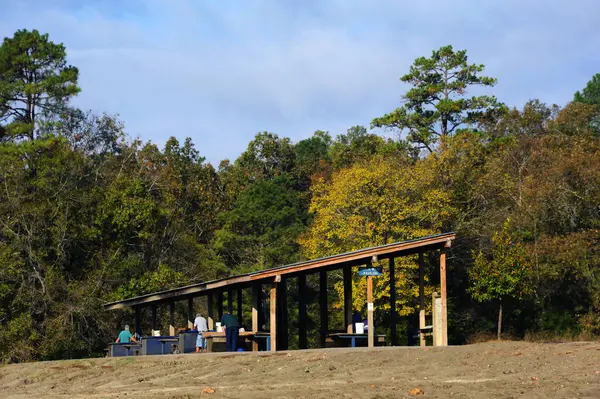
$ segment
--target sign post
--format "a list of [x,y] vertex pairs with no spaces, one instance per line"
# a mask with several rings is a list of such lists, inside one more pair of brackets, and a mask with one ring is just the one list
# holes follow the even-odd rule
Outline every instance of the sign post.
[[374,339],[373,310],[374,310],[373,301],[372,282],[373,276],[368,274],[367,279],[367,294],[368,316],[368,347],[370,348],[374,347]]
[[[367,318],[368,322],[368,326],[367,330],[368,334],[368,347],[370,348],[374,347],[374,318],[373,311],[374,313],[373,292],[373,277],[382,276],[382,267],[373,267],[371,262],[368,266],[359,268],[358,273],[361,276],[367,276],[367,306],[368,314]],[[378,257],[374,256],[373,255],[372,262],[376,262]]]

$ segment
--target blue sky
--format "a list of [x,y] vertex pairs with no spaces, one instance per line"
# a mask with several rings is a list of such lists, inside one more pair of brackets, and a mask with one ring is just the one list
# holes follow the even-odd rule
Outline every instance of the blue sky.
[[357,124],[368,126],[372,118],[396,109],[406,88],[398,81],[416,57],[429,55],[433,49],[448,44],[468,51],[470,62],[486,64],[486,74],[500,79],[498,85],[490,91],[502,101],[518,107],[531,98],[564,105],[600,68],[597,52],[600,47],[600,2],[596,0],[485,0],[424,1],[384,0],[93,0],[0,0],[0,36],[10,36],[19,28],[37,29],[50,35],[51,40],[66,44],[70,63],[79,67],[82,92],[74,103],[83,108],[119,114],[130,134],[162,145],[168,137],[192,137],[201,153],[214,163],[225,158],[236,159],[257,132],[267,130],[297,141],[310,136],[315,129],[328,130],[334,136]]

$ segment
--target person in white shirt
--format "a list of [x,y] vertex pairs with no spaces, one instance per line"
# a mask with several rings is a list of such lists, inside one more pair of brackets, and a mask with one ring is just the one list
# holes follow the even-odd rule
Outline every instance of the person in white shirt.
[[202,352],[206,352],[206,340],[202,336],[202,332],[207,331],[208,329],[207,322],[205,318],[201,316],[198,312],[194,321],[194,329],[198,331],[196,343],[196,353]]

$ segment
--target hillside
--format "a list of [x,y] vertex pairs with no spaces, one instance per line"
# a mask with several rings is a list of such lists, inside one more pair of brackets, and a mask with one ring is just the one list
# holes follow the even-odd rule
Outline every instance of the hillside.
[[503,398],[518,397],[587,398],[600,397],[600,343],[535,344],[519,342],[502,342],[443,348],[380,348],[370,351],[366,349],[338,349],[264,353],[175,355],[132,358],[96,359],[6,365],[0,368],[0,398],[58,397],[81,398],[179,398],[202,397],[227,398],[252,398],[271,397],[350,398],[354,397],[381,398],[409,397],[409,391],[419,388],[424,398]]

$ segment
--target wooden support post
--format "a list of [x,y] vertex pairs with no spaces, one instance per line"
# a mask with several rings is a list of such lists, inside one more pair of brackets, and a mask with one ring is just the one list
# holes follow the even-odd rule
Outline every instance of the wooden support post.
[[233,291],[230,289],[229,288],[227,295],[227,301],[228,307],[227,305],[227,310],[229,314],[233,315]]
[[327,287],[327,271],[320,271],[319,275],[320,277],[319,287],[320,291],[319,295],[320,313],[320,340],[321,346],[323,349],[326,345],[326,341],[328,330],[328,300],[327,296],[328,292]]
[[432,321],[433,343],[434,346],[441,346],[443,341],[442,336],[442,318],[441,313],[442,315],[441,296],[436,292],[432,292]]
[[307,318],[306,295],[306,274],[302,274],[298,276],[298,295],[299,317],[298,319],[299,323],[298,327],[299,339],[299,349],[307,349],[307,332],[306,328]]
[[175,336],[175,331],[174,312],[175,304],[173,301],[169,302],[169,335],[171,336]]
[[243,293],[241,289],[238,289],[237,292],[236,296],[237,302],[237,318],[240,325],[240,326],[243,325],[243,314],[242,310],[243,298]]
[[397,343],[397,336],[396,303],[395,264],[395,261],[393,257],[390,257],[389,260],[390,296],[390,300],[391,332],[391,345],[396,347]]
[[217,313],[218,321],[220,322],[222,318],[223,314],[223,307],[224,297],[223,292],[219,292],[218,294],[217,301]]
[[188,318],[187,328],[190,330],[193,329],[194,325],[194,318],[195,320],[194,313],[194,299],[192,298],[188,298],[187,318]]
[[141,310],[139,307],[135,307],[135,333],[140,336],[142,331],[141,328],[141,316],[140,314]]
[[214,295],[210,292],[207,296],[207,321],[209,331],[214,329],[214,306],[213,301]]
[[367,297],[368,319],[368,347],[370,348],[374,347],[374,320],[373,313],[374,309],[373,300],[373,285],[372,281],[373,277],[371,276],[367,276]]
[[277,312],[277,283],[273,283],[270,289],[270,339],[271,351],[276,351],[277,331],[277,316],[276,318]]
[[[260,284],[256,284],[252,286],[252,331],[257,332],[260,330],[259,325],[259,319],[260,299],[261,293],[260,295],[261,288]],[[254,340],[252,342],[252,351],[258,351],[258,341]]]
[[352,271],[351,267],[345,267],[343,270],[344,297],[344,319],[347,333],[353,333],[352,318],[353,311],[352,304]]
[[289,329],[288,306],[287,284],[287,280],[285,277],[281,277],[280,281],[277,288],[277,319],[278,323],[277,334],[277,347],[281,350],[287,350],[289,346]]
[[266,293],[263,288],[262,284],[259,284],[258,295],[258,321],[259,331],[267,331],[266,318],[266,302],[265,297],[266,299]]
[[426,327],[425,314],[424,282],[424,258],[423,253],[419,253],[419,328],[420,332],[419,336],[420,346],[424,347],[426,344],[425,333],[424,328]]
[[447,300],[446,277],[446,252],[442,249],[440,256],[440,277],[442,313],[441,327],[442,329],[442,341],[441,346],[447,346],[448,344],[447,317]]
[[157,306],[158,305],[154,304],[152,306],[152,334],[150,335],[154,336],[154,331],[158,329],[157,322]]

